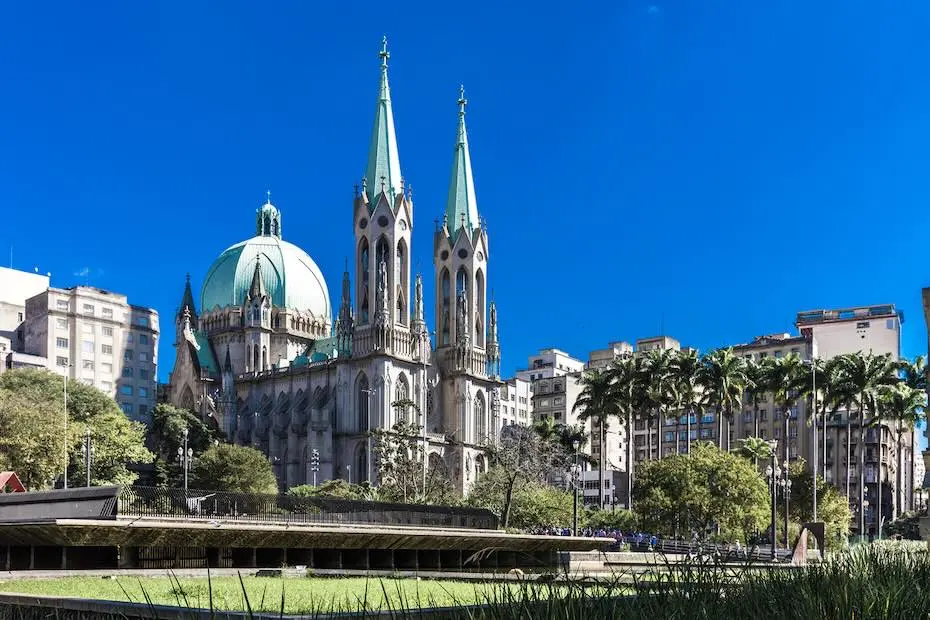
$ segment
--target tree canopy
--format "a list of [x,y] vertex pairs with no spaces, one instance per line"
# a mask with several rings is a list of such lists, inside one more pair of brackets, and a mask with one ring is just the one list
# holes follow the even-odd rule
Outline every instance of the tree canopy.
[[52,487],[62,474],[65,454],[67,448],[69,477],[72,484],[82,485],[85,477],[82,443],[86,429],[90,428],[93,453],[90,482],[95,485],[112,484],[131,484],[138,477],[129,465],[152,462],[153,456],[144,446],[145,427],[141,423],[130,421],[112,398],[94,387],[72,381],[68,382],[68,421],[66,434],[64,411],[64,378],[47,370],[33,369],[14,369],[0,375],[0,458],[4,467],[16,471],[28,489],[34,490]]
[[182,445],[184,429],[188,429],[188,446],[196,456],[201,454],[216,442],[223,439],[222,434],[214,427],[203,422],[200,417],[193,412],[160,402],[153,410],[152,423],[147,432],[147,445],[155,454],[156,484],[177,487],[182,484],[183,472],[178,459],[178,450]]
[[638,470],[640,480],[634,490],[634,499],[644,527],[652,531],[670,534],[677,532],[708,532],[717,524],[724,533],[745,539],[754,532],[765,527],[767,520],[768,496],[766,484],[751,463],[736,455],[720,449],[707,441],[693,444],[690,455],[674,455],[665,459],[641,463]]
[[[511,487],[512,472],[499,467],[493,467],[474,483],[466,499],[466,505],[487,509],[501,517],[501,525],[506,528],[527,529],[539,527],[570,527],[572,523],[573,500],[570,492],[534,480],[522,482],[516,489]],[[509,516],[507,522],[502,521],[505,510]]]
[[271,464],[262,452],[254,448],[223,443],[210,447],[194,459],[191,471],[191,487],[204,490],[264,494],[278,494],[278,485]]

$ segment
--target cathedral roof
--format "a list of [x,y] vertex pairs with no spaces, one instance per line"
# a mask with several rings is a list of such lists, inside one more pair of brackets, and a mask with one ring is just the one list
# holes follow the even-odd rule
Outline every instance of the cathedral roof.
[[449,230],[453,239],[457,236],[458,230],[464,227],[466,231],[471,231],[479,226],[479,219],[465,121],[465,109],[467,102],[464,96],[464,88],[462,87],[459,101],[459,117],[456,143],[453,162],[452,173],[445,216]]
[[393,197],[402,192],[402,181],[387,72],[387,60],[389,56],[385,37],[381,53],[381,74],[378,98],[365,175],[368,197],[372,206],[377,204],[383,181],[385,191],[391,199],[388,204],[393,204]]
[[207,272],[201,292],[201,310],[206,311],[231,306],[241,306],[245,302],[256,274],[260,273],[262,287],[274,306],[312,312],[314,316],[331,320],[331,310],[327,285],[319,268],[309,255],[298,247],[273,235],[261,235],[238,243],[223,251]]

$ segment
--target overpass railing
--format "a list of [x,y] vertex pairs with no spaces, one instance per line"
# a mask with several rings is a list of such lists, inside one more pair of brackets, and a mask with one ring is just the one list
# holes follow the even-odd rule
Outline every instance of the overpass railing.
[[118,499],[117,516],[136,518],[160,518],[295,524],[365,524],[475,529],[498,529],[498,518],[490,511],[474,508],[362,501],[330,497],[299,497],[288,495],[270,495],[201,490],[188,490],[148,487],[122,487]]

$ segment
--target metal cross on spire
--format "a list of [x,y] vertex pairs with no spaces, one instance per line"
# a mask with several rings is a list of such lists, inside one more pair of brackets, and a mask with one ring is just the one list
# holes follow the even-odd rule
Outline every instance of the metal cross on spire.
[[465,109],[468,103],[466,97],[465,99],[464,85],[460,85],[460,97],[458,101],[459,109],[459,115],[465,115]]
[[378,55],[381,59],[381,66],[386,69],[387,66],[387,61],[390,57],[390,54],[387,49],[387,38],[385,34],[382,40],[382,48]]
[[271,194],[270,190],[266,190],[266,204],[271,204]]

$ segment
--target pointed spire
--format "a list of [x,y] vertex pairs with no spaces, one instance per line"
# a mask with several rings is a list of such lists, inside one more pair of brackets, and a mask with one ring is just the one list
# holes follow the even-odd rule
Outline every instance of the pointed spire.
[[[365,178],[376,182],[380,179],[384,190],[391,199],[401,192],[401,175],[387,71],[387,61],[390,55],[387,49],[387,41],[384,37],[379,55],[381,59],[381,72],[379,92],[367,163]],[[368,195],[369,203],[377,203],[376,197]]]
[[465,121],[465,109],[467,104],[463,85],[460,89],[457,138],[455,148],[451,178],[446,211],[444,219],[454,227],[451,231],[453,238],[460,228],[464,228],[469,232],[479,225],[479,220]]
[[255,300],[260,299],[266,295],[266,291],[261,273],[261,267],[260,256],[256,256],[256,263],[251,284],[249,290],[249,298]]
[[197,316],[190,280],[190,274],[187,272],[185,286],[180,307],[179,315],[186,309],[192,320],[196,323]]

